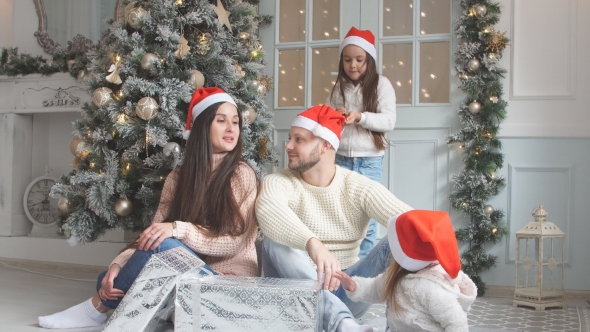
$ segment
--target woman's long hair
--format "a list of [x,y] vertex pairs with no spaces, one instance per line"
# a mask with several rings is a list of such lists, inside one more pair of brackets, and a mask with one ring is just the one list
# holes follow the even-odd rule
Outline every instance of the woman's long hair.
[[414,273],[407,270],[402,267],[392,258],[391,263],[386,272],[386,284],[385,291],[383,295],[383,300],[386,301],[389,307],[394,309],[398,314],[402,309],[396,298],[399,285],[402,279],[409,274]]
[[[191,132],[186,145],[183,164],[179,168],[174,197],[169,205],[167,221],[181,220],[201,227],[207,231],[209,236],[214,237],[225,235],[240,236],[249,230],[248,218],[252,216],[243,216],[240,211],[240,205],[246,197],[245,189],[235,188],[236,182],[232,183],[232,178],[243,158],[242,153],[243,146],[242,131],[243,120],[239,115],[239,134],[236,147],[225,155],[215,170],[213,170],[213,149],[210,137],[210,127],[222,102],[210,106],[197,116],[191,127]],[[234,192],[245,193],[237,202]]]
[[[360,77],[359,82],[361,88],[363,100],[363,110],[366,112],[376,113],[378,105],[378,88],[379,76],[377,72],[376,63],[373,57],[366,52],[366,72]],[[343,58],[341,54],[339,65],[339,69],[337,79],[338,84],[334,86],[330,95],[332,105],[334,105],[334,94],[337,90],[336,86],[339,86],[339,92],[343,101],[343,108],[346,104],[346,100],[344,92],[345,88],[349,87],[353,83],[344,71]],[[385,133],[367,130],[371,133],[373,141],[378,150],[385,150],[387,143]]]

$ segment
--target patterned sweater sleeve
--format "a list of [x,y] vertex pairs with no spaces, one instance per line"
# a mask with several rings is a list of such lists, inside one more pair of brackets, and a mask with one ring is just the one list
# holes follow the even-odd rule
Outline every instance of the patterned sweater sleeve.
[[[248,242],[249,231],[240,236],[233,236],[227,235],[215,237],[211,237],[207,236],[205,231],[199,227],[188,222],[177,221],[178,237],[181,241],[194,251],[209,256],[233,256],[240,252]],[[242,214],[246,219],[247,227],[255,227],[255,223],[253,211],[257,193],[257,180],[253,169],[244,163],[241,163],[232,179],[231,183],[234,195],[237,202],[241,202],[240,209]]]
[[293,210],[289,206],[289,197],[294,194],[294,189],[285,173],[277,173],[268,175],[263,179],[261,191],[256,206],[256,214],[260,228],[265,235],[278,243],[298,249],[304,250],[308,240],[313,237],[317,237],[301,220]]
[[363,112],[361,118],[362,119],[357,123],[364,128],[372,131],[381,132],[388,132],[394,129],[396,121],[396,98],[395,91],[389,80],[386,77],[379,75],[378,92],[377,91],[378,98],[377,113],[369,112]]
[[374,278],[357,277],[355,276],[351,278],[356,282],[357,286],[356,291],[352,292],[346,291],[346,293],[351,300],[357,302],[374,303],[372,304],[380,303],[384,302],[383,296],[385,289],[386,278],[385,273],[383,273]]

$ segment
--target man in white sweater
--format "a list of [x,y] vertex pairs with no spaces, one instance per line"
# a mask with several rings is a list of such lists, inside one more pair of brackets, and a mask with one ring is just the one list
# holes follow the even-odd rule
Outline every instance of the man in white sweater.
[[347,296],[338,279],[332,277],[335,272],[344,271],[351,276],[374,277],[382,273],[390,263],[391,255],[387,238],[382,239],[367,256],[360,260],[357,255],[371,217],[386,226],[392,216],[408,211],[412,208],[398,199],[381,184],[357,173],[335,166],[335,156],[345,118],[329,106],[319,104],[298,115],[291,125],[288,144],[285,148],[289,159],[288,169],[267,176],[263,179],[261,192],[256,205],[256,213],[260,228],[264,234],[262,263],[265,276],[279,278],[316,279],[324,284],[324,301],[323,328],[325,332],[342,331],[373,331],[370,327],[357,324],[353,317],[359,317],[369,309],[370,304],[353,302]]

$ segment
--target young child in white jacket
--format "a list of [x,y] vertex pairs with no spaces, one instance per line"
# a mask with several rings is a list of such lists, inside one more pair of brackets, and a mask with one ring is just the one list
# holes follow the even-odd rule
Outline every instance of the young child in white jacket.
[[386,272],[374,278],[350,277],[343,272],[337,273],[335,277],[339,279],[351,300],[361,302],[376,303],[387,302],[387,331],[431,331],[468,332],[467,313],[477,294],[477,288],[470,278],[461,271],[459,254],[454,232],[449,215],[443,211],[413,210],[394,217],[388,221],[388,239],[393,258],[392,263]]

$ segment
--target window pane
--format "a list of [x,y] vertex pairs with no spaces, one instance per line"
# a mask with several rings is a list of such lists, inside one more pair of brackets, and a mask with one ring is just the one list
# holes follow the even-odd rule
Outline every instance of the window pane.
[[450,73],[450,42],[447,41],[443,42],[429,42],[420,44],[420,80],[419,103],[449,103],[450,86],[449,88],[450,81],[449,77]]
[[285,50],[279,51],[279,61],[278,65],[279,69],[278,94],[278,107],[295,106],[304,106],[305,87],[304,82],[305,49],[295,49],[293,50]]
[[405,44],[391,44],[383,45],[383,49],[382,74],[389,79],[395,89],[396,97],[396,104],[412,104],[412,81],[413,57],[412,44],[407,43]]
[[312,36],[313,40],[320,40],[337,39],[339,38],[340,14],[340,0],[317,0],[313,2],[313,31]]
[[413,0],[383,0],[383,36],[393,36],[412,35],[413,25]]
[[450,33],[450,19],[451,15],[450,6],[450,0],[421,0],[420,5],[420,34],[427,34]]
[[306,17],[306,0],[284,0],[280,2],[279,31],[279,42],[294,42],[305,41]]
[[338,63],[339,58],[338,47],[332,47],[330,48],[317,48],[312,50],[312,105],[324,104],[334,85],[337,76],[332,76],[331,72],[338,73]]

